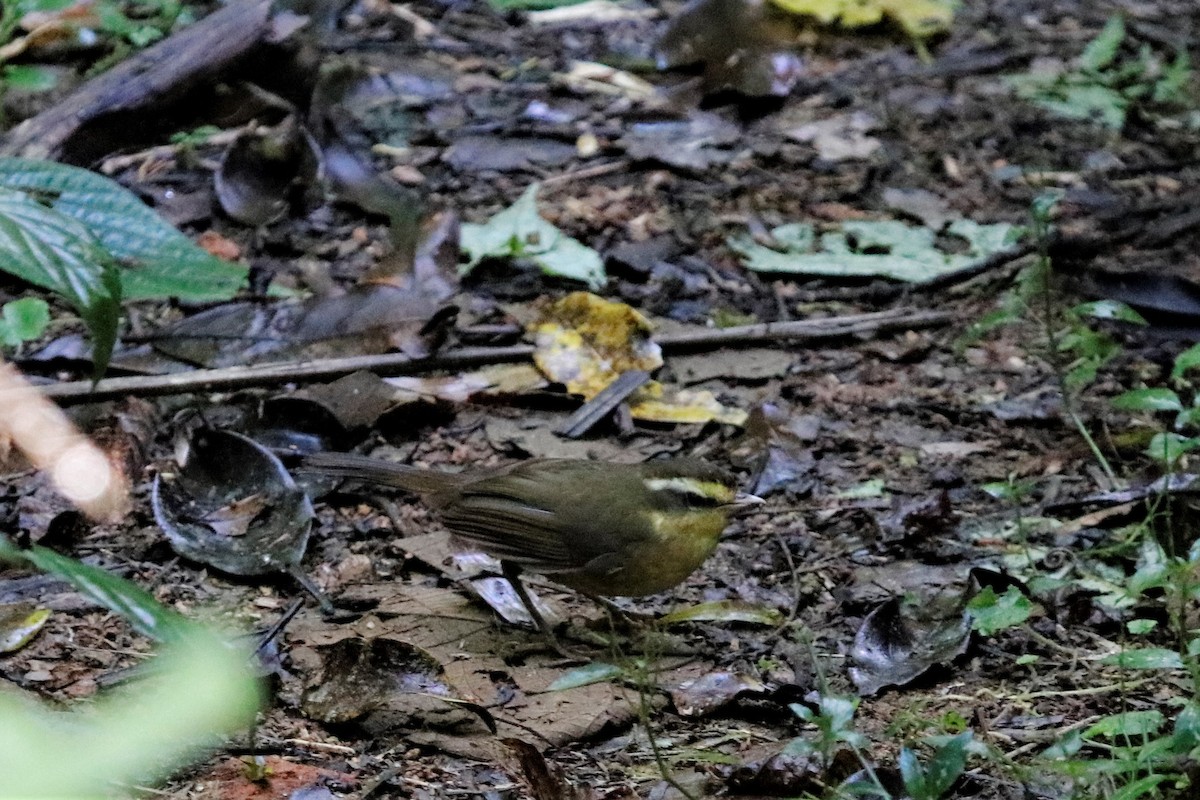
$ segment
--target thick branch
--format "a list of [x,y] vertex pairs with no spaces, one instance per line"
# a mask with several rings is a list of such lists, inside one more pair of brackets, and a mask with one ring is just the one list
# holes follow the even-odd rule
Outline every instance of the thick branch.
[[59,159],[72,138],[82,129],[110,115],[123,115],[160,106],[179,97],[190,89],[212,80],[248,54],[262,41],[270,25],[271,0],[237,0],[124,61],[84,84],[50,108],[14,128],[0,145],[0,155],[50,159]]

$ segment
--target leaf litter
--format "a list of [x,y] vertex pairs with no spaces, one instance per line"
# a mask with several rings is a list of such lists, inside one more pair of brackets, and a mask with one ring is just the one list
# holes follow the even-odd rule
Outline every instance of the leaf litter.
[[[667,751],[679,778],[702,791],[807,791],[861,770],[844,747],[818,759],[819,714],[862,727],[876,775],[899,794],[895,747],[973,710],[945,693],[947,673],[993,730],[1055,737],[1092,710],[1111,723],[1080,728],[1095,742],[1153,719],[1121,717],[1111,694],[1073,705],[1056,695],[1033,699],[1024,717],[993,692],[1000,675],[1036,690],[1103,689],[1094,666],[1039,645],[1034,632],[1074,655],[1111,647],[1106,669],[1171,670],[1180,662],[1151,628],[1146,642],[1121,653],[1115,635],[1132,606],[1121,579],[1153,580],[1154,559],[1092,554],[1064,566],[1050,563],[1060,539],[1084,549],[1119,535],[1115,515],[1042,526],[1022,503],[1020,519],[980,487],[1029,479],[1041,501],[1082,494],[1094,483],[1055,410],[997,420],[987,411],[1052,388],[1029,341],[1013,337],[972,345],[966,363],[920,332],[901,342],[781,346],[759,360],[691,355],[693,367],[667,359],[663,383],[700,381],[727,408],[765,410],[739,451],[734,430],[709,421],[649,427],[614,414],[614,427],[568,443],[551,432],[576,401],[535,382],[516,385],[485,371],[330,384],[314,410],[315,430],[268,421],[285,448],[396,445],[385,453],[435,468],[465,468],[533,454],[640,458],[667,452],[740,453],[743,477],[775,492],[769,511],[734,527],[702,573],[674,594],[634,605],[664,615],[676,601],[717,610],[645,653],[690,644],[687,668],[663,660],[662,688],[695,680],[705,695],[697,701],[651,692],[651,731],[639,726],[638,661],[600,657],[622,667],[587,687],[547,692],[568,668],[538,652],[530,632],[504,624],[457,581],[499,581],[484,564],[445,561],[422,510],[396,497],[359,498],[359,506],[317,506],[320,521],[302,565],[360,617],[354,624],[305,612],[285,636],[297,677],[283,680],[287,698],[320,673],[320,649],[351,635],[366,660],[390,648],[377,679],[404,676],[408,657],[463,700],[520,725],[524,753],[542,750],[576,782],[616,793],[647,790],[648,736]],[[1085,9],[1063,23],[990,10],[1004,25],[999,42],[972,39],[983,18],[967,6],[947,31],[944,12],[908,3],[920,17],[892,21],[901,32],[946,32],[947,42],[929,41],[934,70],[917,67],[906,43],[877,51],[880,31],[829,34],[811,21],[791,22],[742,63],[768,67],[750,82],[718,67],[733,51],[699,60],[709,87],[772,95],[785,109],[806,102],[799,120],[852,119],[861,109],[888,124],[861,130],[882,145],[839,162],[814,141],[780,140],[770,107],[736,109],[710,98],[711,128],[691,127],[697,113],[648,96],[679,76],[609,70],[587,84],[562,81],[573,65],[654,40],[640,17],[604,29],[569,20],[532,26],[471,11],[417,7],[443,76],[378,114],[375,141],[335,126],[361,87],[323,107],[343,199],[366,214],[309,197],[290,208],[298,213],[252,233],[220,215],[191,215],[189,225],[211,226],[287,287],[353,284],[397,244],[405,195],[374,203],[372,175],[393,172],[480,221],[540,180],[548,201],[525,200],[526,249],[567,236],[591,254],[583,280],[657,325],[668,316],[717,327],[726,319],[808,319],[871,307],[897,290],[879,279],[925,281],[1002,256],[1009,234],[966,221],[1025,219],[1024,183],[1005,183],[1002,171],[1060,159],[1076,193],[1128,191],[1083,167],[1091,150],[1107,149],[1145,170],[1137,149],[1186,141],[1186,128],[1156,129],[1135,147],[1079,123],[1043,123],[1036,109],[997,107],[1000,81],[985,70],[937,77],[995,47],[1012,57],[1009,27],[1045,55],[1077,21],[1094,33],[1105,21]],[[266,722],[267,735],[353,749],[358,766],[389,753],[400,738],[432,748],[405,758],[401,776],[447,788],[482,774],[489,788],[539,772],[545,761],[514,768],[512,745],[492,737],[478,712],[444,702],[418,707],[395,695],[373,727],[387,736],[315,725],[294,711]],[[93,531],[86,551],[162,578],[155,591],[193,609],[194,585],[248,616],[272,619],[285,598],[271,582],[229,583],[189,562],[170,563],[158,532],[128,527]],[[959,587],[968,565],[999,564],[1031,583],[1034,606],[999,585],[975,607],[992,610],[989,645],[957,661],[964,617],[948,614],[940,628],[881,618],[880,605],[933,586]],[[512,246],[454,301],[463,314],[451,335],[512,344],[533,312],[527,301],[572,286],[508,271]],[[894,685],[859,703],[807,700],[808,716],[786,716],[795,696],[811,689],[813,652],[836,692],[853,692],[841,658],[861,629],[868,685]],[[84,638],[95,631],[94,615],[67,612],[7,659],[5,675],[47,676],[63,626]],[[494,139],[556,145],[557,158],[510,160],[511,173],[476,173],[486,163],[446,160],[495,133]],[[244,488],[209,515],[208,535],[244,540],[267,506]],[[253,394],[186,399],[234,429],[265,431]],[[573,627],[610,636],[608,619],[551,586],[537,588]],[[187,184],[186,159],[117,171],[120,180],[153,196],[157,170]],[[1134,189],[1171,204],[1187,172],[1144,179],[1134,169]],[[970,319],[990,309],[978,287],[921,300],[951,305]],[[365,7],[346,30],[390,35],[400,17]],[[743,230],[743,257],[803,267],[748,275],[725,244]],[[669,239],[632,266],[609,253],[654,237]],[[629,132],[649,122],[672,134],[645,152]],[[162,468],[178,423],[173,419],[149,445]],[[1055,683],[1012,661],[1031,646]],[[1192,264],[1186,229],[1175,246],[1160,263]],[[852,21],[832,2],[798,16]],[[1123,244],[1095,257],[1108,263],[1146,253]],[[807,258],[839,263],[842,274],[812,276]],[[475,773],[454,755],[470,753],[498,767]],[[824,221],[807,232],[777,227],[789,220]],[[152,309],[154,317],[195,316],[185,307]],[[676,714],[711,704],[721,719]],[[571,61],[516,57],[557,52],[565,44]],[[735,18],[720,38],[746,42]],[[973,760],[997,787],[1010,779]],[[947,670],[921,674],[933,652]],[[595,143],[568,157],[583,130]],[[924,228],[888,220],[889,212],[920,220]],[[726,774],[704,766],[718,759],[734,764]],[[869,4],[875,20],[884,19],[888,4]],[[953,140],[939,114],[954,113]],[[404,347],[404,335],[374,345]],[[355,658],[335,668],[353,677]],[[785,755],[778,742],[803,741]]]

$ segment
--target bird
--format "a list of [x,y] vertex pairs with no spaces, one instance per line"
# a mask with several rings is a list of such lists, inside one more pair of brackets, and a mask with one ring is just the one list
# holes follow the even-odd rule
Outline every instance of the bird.
[[302,460],[301,471],[415,492],[439,512],[444,525],[462,544],[495,557],[537,627],[556,645],[552,630],[532,602],[519,577],[523,570],[541,574],[568,588],[595,599],[611,596],[639,597],[663,592],[683,582],[710,556],[734,511],[764,502],[760,497],[738,491],[736,478],[727,471],[698,458],[680,457],[632,464],[570,459],[531,459],[496,468],[454,473],[416,467],[354,454],[319,451]]

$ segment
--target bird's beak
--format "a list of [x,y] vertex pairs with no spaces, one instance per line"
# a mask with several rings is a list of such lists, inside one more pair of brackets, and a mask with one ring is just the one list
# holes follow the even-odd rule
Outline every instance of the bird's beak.
[[736,495],[732,505],[738,508],[743,508],[762,504],[767,502],[762,498],[752,494],[742,492],[738,492]]

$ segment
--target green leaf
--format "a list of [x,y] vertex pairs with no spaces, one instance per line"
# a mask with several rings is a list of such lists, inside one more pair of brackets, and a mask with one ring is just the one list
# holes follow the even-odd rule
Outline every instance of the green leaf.
[[966,764],[967,748],[972,739],[972,731],[964,731],[951,739],[936,751],[926,766],[924,778],[925,799],[936,800],[945,795],[962,774]]
[[1156,789],[1158,785],[1166,781],[1175,779],[1174,774],[1161,774],[1148,775],[1133,781],[1121,787],[1109,796],[1109,800],[1137,800],[1142,797],[1159,795]]
[[915,751],[906,747],[902,747],[898,759],[898,765],[906,791],[915,800],[929,800],[929,795],[926,789],[926,778],[924,770]]
[[1129,390],[1113,398],[1112,403],[1115,408],[1130,411],[1145,411],[1149,412],[1168,411],[1183,411],[1183,405],[1178,395],[1172,389],[1155,387]]
[[1085,739],[1122,737],[1127,736],[1139,736],[1155,733],[1165,725],[1165,716],[1158,710],[1145,710],[1117,713],[1103,718],[1086,729],[1083,734]]
[[1109,19],[1104,28],[1085,48],[1079,59],[1081,69],[1097,72],[1103,69],[1112,63],[1118,52],[1126,34],[1123,16],[1115,15]]
[[535,183],[529,187],[513,205],[497,214],[484,224],[464,224],[461,228],[460,243],[469,260],[460,267],[460,274],[466,275],[485,258],[526,258],[547,274],[585,282],[593,289],[602,289],[607,279],[602,260],[595,251],[563,233],[538,214],[536,200],[539,185]]
[[179,641],[195,631],[196,625],[177,613],[165,607],[147,592],[132,582],[103,570],[61,555],[47,548],[39,546],[23,549],[16,547],[6,536],[0,535],[0,560],[19,562],[23,561],[69,582],[82,594],[102,606],[122,616],[139,633],[160,641]]
[[697,604],[671,612],[660,619],[660,623],[669,624],[685,621],[705,621],[734,622],[773,626],[780,624],[784,618],[777,608],[738,601],[726,600]]
[[1191,80],[1192,74],[1190,56],[1187,50],[1181,48],[1172,63],[1166,67],[1161,76],[1154,84],[1151,97],[1154,102],[1161,103],[1183,103],[1186,99],[1186,87]]
[[1157,628],[1157,621],[1152,619],[1136,619],[1126,622],[1126,628],[1131,634],[1140,635],[1148,633]]
[[998,597],[990,586],[983,589],[967,603],[967,610],[971,617],[972,629],[985,636],[990,636],[997,632],[1023,624],[1030,616],[1033,606],[1030,600],[1015,586],[1009,586],[1004,595]]
[[44,332],[50,321],[49,305],[39,298],[23,298],[6,303],[0,310],[0,341],[9,346],[15,346],[38,337]]
[[120,311],[121,289],[114,260],[88,228],[80,222],[40,203],[26,193],[0,188],[0,257],[0,268],[29,282],[57,292],[78,311],[92,335],[94,352],[94,377],[99,377],[106,367],[116,340]]
[[1079,304],[1072,309],[1076,315],[1082,318],[1088,317],[1101,320],[1116,320],[1147,327],[1148,322],[1143,316],[1130,306],[1122,302],[1113,300],[1101,300]]
[[230,299],[246,282],[247,268],[213,257],[164,221],[133,194],[110,179],[90,171],[53,162],[18,158],[0,158],[0,187],[32,193],[46,198],[53,210],[87,228],[121,266],[120,277],[123,297],[128,300],[177,298],[192,302]]
[[55,71],[45,67],[29,65],[9,65],[2,68],[0,79],[7,88],[15,89],[30,93],[40,93],[54,89],[58,83],[58,75]]
[[566,672],[550,684],[546,691],[560,691],[612,680],[621,677],[625,671],[620,667],[615,665],[601,662],[594,662]]
[[1172,736],[1175,743],[1175,750],[1183,752],[1190,750],[1200,744],[1200,703],[1193,698],[1176,717]]
[[1200,365],[1200,343],[1197,343],[1184,350],[1176,357],[1170,378],[1173,382],[1181,380],[1188,371]]
[[945,252],[939,249],[936,233],[925,227],[892,220],[845,222],[840,231],[827,232],[819,238],[819,249],[812,251],[816,237],[811,226],[796,224],[776,228],[772,233],[785,249],[781,251],[762,246],[744,235],[732,237],[727,242],[730,248],[742,256],[745,268],[759,272],[850,277],[883,277],[904,282],[922,282],[972,266],[1013,245],[1024,234],[1021,228],[1004,223],[982,225],[970,220],[958,219],[947,228],[946,234],[964,240],[965,252]]
[[129,691],[107,693],[87,703],[87,709],[69,713],[0,692],[0,750],[4,755],[4,769],[0,771],[0,796],[8,798],[26,797],[92,798],[113,796],[115,788],[153,783],[182,764],[251,724],[260,701],[256,680],[247,668],[248,654],[193,624],[186,639],[164,647],[143,679]]
[[1200,445],[1200,439],[1186,437],[1170,432],[1160,432],[1153,436],[1146,450],[1147,454],[1150,458],[1163,463],[1169,467],[1173,465],[1188,452]]
[[1127,669],[1183,669],[1183,664],[1180,654],[1176,651],[1164,648],[1142,648],[1138,649],[1129,649],[1106,657],[1100,662],[1106,665],[1115,665]]

